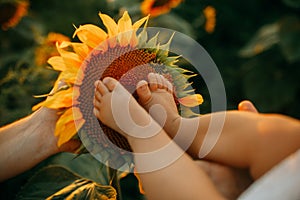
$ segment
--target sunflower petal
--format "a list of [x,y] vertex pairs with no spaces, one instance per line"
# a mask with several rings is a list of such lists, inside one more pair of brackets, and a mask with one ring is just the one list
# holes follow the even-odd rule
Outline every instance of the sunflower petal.
[[137,21],[132,25],[133,29],[137,29],[140,28],[140,27],[144,22],[146,27],[149,19],[149,15],[145,17],[144,17],[141,19]]
[[179,98],[178,100],[181,104],[187,107],[194,107],[199,105],[203,103],[203,97],[199,94],[192,94],[194,95],[185,96],[187,97]]
[[58,91],[60,92],[55,93],[51,96],[50,96],[44,101],[43,106],[54,109],[58,109],[67,108],[72,106],[72,94],[73,88],[69,88],[69,89]]
[[57,42],[57,49],[64,61],[66,68],[71,69],[75,67],[78,68],[81,66],[82,60],[76,53],[65,50],[66,46],[64,44],[60,45],[59,46]]
[[72,42],[67,41],[63,41],[58,47],[60,51],[63,50],[67,51],[66,52],[78,54],[75,56],[73,55],[74,58],[84,60],[90,52],[92,49],[93,48],[89,48],[86,44],[82,43]]
[[74,84],[77,78],[77,74],[79,70],[80,69],[74,68],[72,68],[61,72],[58,78],[57,79],[57,83],[56,83],[54,88],[58,89],[57,88],[57,86],[62,83],[61,82],[72,85]]
[[110,37],[116,36],[118,33],[118,26],[114,20],[109,16],[105,14],[103,14],[100,12],[99,11],[99,15],[104,25],[107,29],[108,35]]
[[91,49],[86,45],[82,43],[71,43],[72,46],[76,54],[83,60],[86,58],[91,51],[93,49]]
[[[117,43],[115,38],[114,38],[118,33],[118,26],[116,22],[109,16],[100,12],[99,11],[99,16],[101,19],[103,23],[107,30],[108,34],[109,40],[108,42],[111,48],[115,47]],[[105,49],[104,50],[105,52]]]
[[118,29],[119,33],[124,32],[130,30],[132,30],[132,22],[130,17],[127,11],[126,10],[123,14],[123,15],[118,21]]
[[78,98],[80,95],[79,87],[78,86],[74,86],[73,89],[73,107],[75,104],[75,106],[79,104]]
[[64,62],[64,59],[60,56],[54,56],[48,59],[48,63],[51,65],[54,70],[59,71],[65,71],[67,68]]
[[[58,121],[56,125],[55,134],[57,136],[58,136],[57,146],[59,147],[63,144],[67,142],[75,136],[77,131],[74,123],[73,119],[72,119],[68,121],[65,119],[67,118],[61,117]],[[65,113],[62,115],[66,115],[66,111]],[[71,110],[70,108],[69,110]]]
[[135,169],[134,174],[138,181],[139,190],[141,194],[145,194],[144,188],[143,188],[141,180],[139,175],[136,171]]
[[[138,28],[144,23],[145,23],[145,28],[148,22],[149,16],[149,15],[145,17],[137,21],[132,25],[133,31],[132,33],[130,45],[134,47],[138,45],[140,43],[138,42],[143,42],[143,41],[139,41],[139,37],[144,35],[140,34],[138,37],[136,33]],[[141,32],[145,32],[144,30]],[[144,45],[143,43],[142,45]]]
[[87,25],[82,25],[78,28],[76,30],[74,33],[73,38],[76,34],[80,41],[81,41],[88,46],[92,48],[94,48],[96,47],[103,41],[107,38],[107,33],[100,28],[94,25],[90,24],[85,24]]
[[122,17],[119,19],[118,24],[118,30],[120,34],[118,36],[119,42],[121,46],[128,46],[126,45],[130,44],[131,38],[133,34],[132,23],[130,16],[129,16],[127,11],[125,11]]
[[85,121],[83,120],[82,115],[79,115],[78,112],[75,119],[74,117],[72,108],[69,109],[67,109],[61,116],[58,121],[56,125],[55,135],[59,137],[58,140],[58,147],[67,142],[75,136],[77,132],[77,130],[81,128]]
[[[70,109],[66,109],[65,111],[60,117],[56,124],[56,129],[62,129],[64,125],[70,122],[71,122],[75,121],[73,119],[73,115],[72,108],[68,108]],[[57,133],[56,136],[58,136]]]

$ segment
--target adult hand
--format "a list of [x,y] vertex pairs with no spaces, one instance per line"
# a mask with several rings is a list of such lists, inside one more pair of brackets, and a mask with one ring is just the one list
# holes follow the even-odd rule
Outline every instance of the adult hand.
[[73,151],[79,147],[80,141],[72,140],[63,145],[59,149],[57,146],[57,139],[54,134],[56,123],[58,118],[57,111],[43,107],[30,115],[3,127],[0,128],[0,151],[5,153],[0,158],[0,182],[19,174],[29,169],[50,156],[63,151]]
[[61,152],[74,152],[81,144],[80,140],[72,139],[70,140],[59,147],[57,145],[58,138],[54,135],[56,124],[57,121],[59,117],[58,112],[57,110],[50,109],[45,107],[41,107],[39,110],[34,113],[32,117],[35,122],[44,125],[39,128],[41,129],[39,132],[44,135],[45,140],[47,143],[45,144],[53,154]]

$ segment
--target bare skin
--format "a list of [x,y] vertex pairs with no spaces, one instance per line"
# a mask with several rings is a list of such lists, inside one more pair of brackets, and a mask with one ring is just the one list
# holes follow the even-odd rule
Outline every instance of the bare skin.
[[[54,135],[55,125],[59,117],[56,110],[49,109],[44,106],[32,114],[6,126],[0,128],[0,151],[7,152],[1,156],[0,163],[0,182],[17,175],[31,168],[48,157],[59,152],[72,152],[76,150],[80,144],[80,142],[76,140],[72,140],[62,145],[59,149],[57,146],[57,139]],[[16,163],[22,163],[17,165]]]
[[76,140],[72,140],[62,145],[59,149],[57,146],[57,139],[54,135],[55,126],[58,118],[57,111],[43,107],[32,114],[13,123],[0,128],[0,152],[6,152],[2,154],[0,161],[0,182],[17,175],[31,168],[50,156],[63,151],[71,152],[80,146],[80,142]]
[[[245,111],[231,111],[226,113],[226,121],[220,138],[212,150],[206,157],[207,159],[242,168],[249,168],[252,174],[253,178],[258,178],[283,159],[297,150],[300,146],[299,137],[300,129],[300,125],[298,120],[285,116],[275,114],[269,115]],[[165,136],[164,130],[173,138],[181,122],[194,124],[200,121],[200,125],[195,140],[187,151],[192,157],[197,158],[202,142],[211,119],[210,115],[218,115],[218,113],[203,116],[199,118],[188,119],[182,120],[174,106],[169,102],[173,102],[172,89],[160,76],[153,75],[149,75],[149,85],[145,82],[139,82],[137,90],[140,98],[139,103],[149,111],[151,105],[159,104],[163,106],[167,114],[167,119],[164,125],[164,129],[153,137],[145,139],[136,138],[123,131],[116,125],[111,109],[111,103],[112,93],[118,82],[110,78],[104,79],[104,84],[100,81],[96,82],[95,99],[94,103],[95,107],[94,112],[97,117],[104,123],[127,137],[135,152],[147,152],[152,151],[164,145],[170,141],[170,138]],[[209,198],[222,198],[211,183],[206,177],[202,170],[197,169],[189,166],[194,166],[193,161],[187,154],[183,156],[171,165],[163,169],[149,173],[141,174],[141,178],[147,194],[152,195],[168,195],[168,191],[176,191],[177,186],[171,183],[178,183],[177,179],[181,181],[186,179],[186,184],[193,183],[188,189],[198,190],[200,188],[207,188],[202,193],[197,195],[193,193],[198,198],[202,196]],[[149,123],[149,117],[139,106],[133,98],[130,100],[129,107],[136,112],[131,112],[131,116],[140,126]],[[164,180],[169,177],[177,177],[166,184],[164,184],[169,186],[167,191],[161,191],[162,189],[154,186]],[[122,98],[129,95],[126,90],[121,87],[117,87],[121,92],[117,91],[114,98]],[[136,160],[137,167],[142,166],[146,160]],[[153,118],[161,119],[160,118],[150,111]],[[192,173],[200,174],[197,178],[193,177]],[[256,111],[251,106],[248,111]],[[173,170],[173,167],[177,168],[175,173]],[[135,117],[137,111],[139,116]],[[168,177],[163,175],[168,173]],[[174,176],[170,175],[174,172]]]
[[[234,167],[229,166],[212,161],[208,161],[201,159],[195,161],[198,165],[200,167],[205,171],[210,178],[213,183],[221,194],[228,199],[237,199],[253,182],[253,180],[249,173],[248,169],[241,169]],[[238,111],[246,111],[250,112],[259,113],[258,112],[254,105],[249,100],[245,100],[240,102],[238,106]]]
[[[244,102],[239,105],[240,110],[244,109],[245,111],[227,111],[226,116],[225,123],[218,141],[210,153],[204,159],[211,160],[235,167],[249,168],[253,178],[256,179],[258,178],[282,160],[300,148],[300,121],[289,117],[277,114],[258,114],[255,108],[247,102]],[[153,105],[160,104],[166,111],[167,115],[167,119],[164,125],[164,130],[168,133],[170,137],[174,137],[181,123],[186,123],[190,124],[199,123],[199,126],[196,138],[188,150],[188,152],[193,158],[197,158],[204,137],[211,121],[211,116],[216,116],[222,113],[214,113],[190,119],[183,119],[178,113],[173,98],[172,91],[167,80],[160,75],[156,74],[148,74],[149,85],[142,83],[137,91],[139,96],[139,103],[148,111]],[[151,116],[158,121],[160,117],[150,112]]]
[[[172,164],[160,169],[139,174],[148,199],[172,199],[176,200],[187,199],[198,199],[201,197],[204,199],[224,199],[216,189],[205,172],[198,167],[191,157],[184,152],[182,152],[182,155],[174,162]],[[124,103],[124,99],[129,99],[128,104],[132,119],[139,125],[144,125],[149,123],[151,117],[149,115],[127,91],[115,79],[109,78],[105,78],[102,83],[100,80],[95,83],[96,88],[95,92],[94,107],[95,105],[94,113],[101,121],[123,135],[127,138],[134,152],[144,152],[142,153],[152,152],[162,147],[171,142],[171,152],[178,152],[183,150],[174,143],[162,128],[155,136],[144,139],[142,138],[131,137],[131,133],[127,133],[118,127],[111,108],[113,96],[115,99],[116,103]],[[135,157],[135,164],[138,171],[143,171],[144,167],[147,167],[147,163],[157,159],[161,160],[168,159],[163,157],[146,159],[142,157]],[[199,188],[206,188],[200,191]]]

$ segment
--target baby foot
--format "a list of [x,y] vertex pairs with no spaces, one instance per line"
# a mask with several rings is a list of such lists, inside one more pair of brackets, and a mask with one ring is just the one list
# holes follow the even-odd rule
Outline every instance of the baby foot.
[[[149,85],[146,81],[140,81],[137,85],[137,93],[139,98],[138,101],[150,114],[153,118],[155,120],[162,126],[163,126],[165,131],[172,136],[175,135],[178,129],[181,117],[178,112],[177,107],[174,100],[173,93],[173,87],[171,83],[161,75],[152,73],[151,72],[148,76]],[[164,111],[165,115],[161,112]]]
[[101,81],[99,80],[95,82],[94,109],[94,115],[106,125],[128,138],[128,136],[140,137],[141,138],[150,137],[152,132],[157,132],[156,128],[157,129],[161,129],[157,124],[153,125],[153,121],[149,114],[144,110],[127,90],[116,80],[112,78],[108,77]]
[[257,109],[255,107],[252,103],[252,102],[248,100],[243,100],[245,101],[240,102],[238,106],[238,110],[241,111],[247,111],[255,113],[258,113]]

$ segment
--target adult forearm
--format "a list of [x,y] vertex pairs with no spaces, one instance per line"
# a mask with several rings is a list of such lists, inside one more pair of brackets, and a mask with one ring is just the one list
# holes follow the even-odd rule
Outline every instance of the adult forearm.
[[58,152],[58,148],[54,145],[55,141],[55,137],[48,137],[49,133],[53,136],[53,133],[56,121],[56,117],[52,118],[46,115],[45,110],[42,109],[20,120],[1,128],[0,129],[0,152],[2,152],[2,156],[0,158],[0,182],[23,172],[31,168],[37,164],[51,155]]

